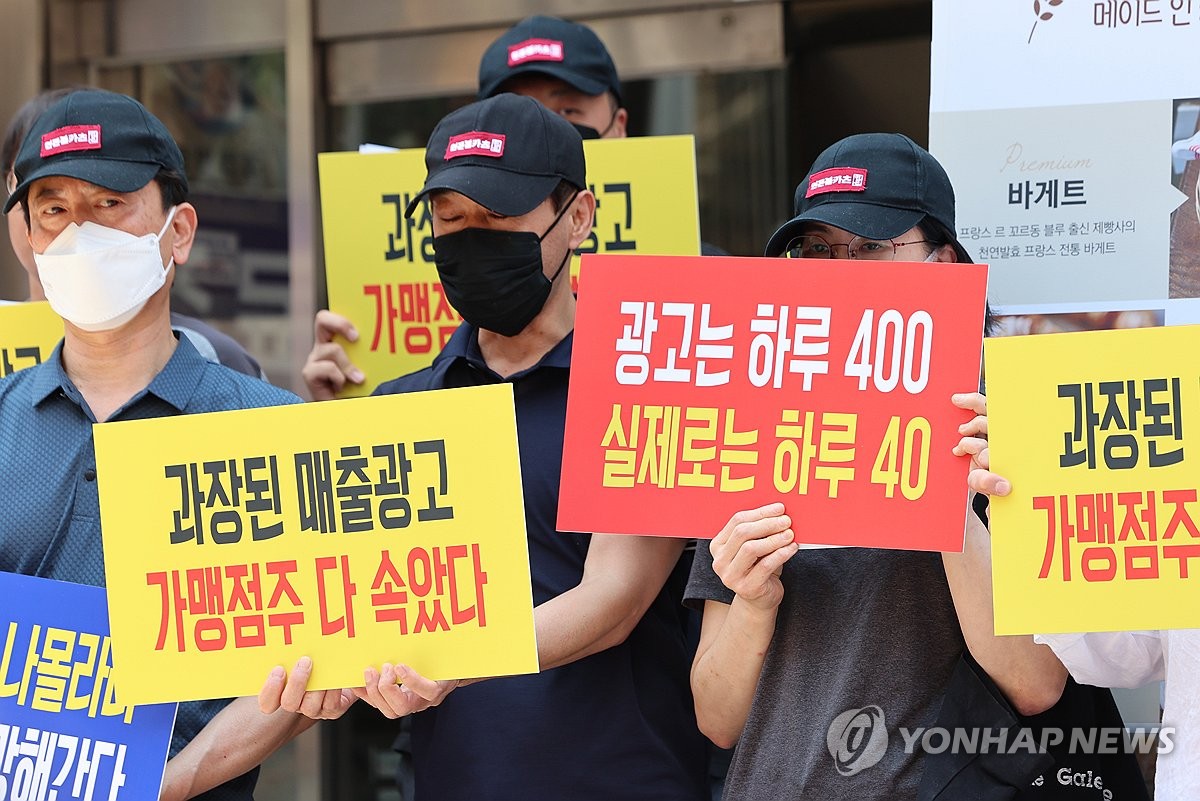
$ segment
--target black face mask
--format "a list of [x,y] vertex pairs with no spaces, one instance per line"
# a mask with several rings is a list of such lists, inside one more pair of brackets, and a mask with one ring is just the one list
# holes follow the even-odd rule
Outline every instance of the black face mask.
[[572,123],[573,126],[580,135],[583,140],[602,139],[600,130],[590,126],[578,123]]
[[568,262],[572,252],[568,250],[553,277],[548,280],[543,271],[541,242],[558,223],[573,204],[573,195],[541,237],[532,232],[508,231],[479,228],[469,228],[434,238],[435,264],[449,303],[469,322],[477,327],[510,337],[519,334],[541,311],[550,293],[552,285]]
[[619,109],[614,109],[609,122],[605,129],[601,131],[593,127],[579,123],[572,122],[573,127],[580,133],[582,139],[586,140],[603,138],[613,127]]

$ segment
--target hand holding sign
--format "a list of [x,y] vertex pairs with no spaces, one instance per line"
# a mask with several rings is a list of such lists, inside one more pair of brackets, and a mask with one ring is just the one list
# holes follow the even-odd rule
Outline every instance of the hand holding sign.
[[752,606],[761,609],[774,610],[782,600],[783,586],[779,577],[783,566],[800,548],[795,542],[790,518],[785,514],[783,503],[773,503],[756,509],[737,512],[710,543],[714,571],[726,587]]
[[365,689],[360,697],[377,709],[386,717],[394,719],[437,706],[454,690],[464,682],[456,679],[439,681],[426,678],[410,667],[385,663],[380,671],[368,667],[365,673]]
[[345,689],[307,690],[307,685],[311,677],[313,664],[308,656],[299,658],[290,675],[282,666],[274,667],[258,697],[260,710],[268,715],[282,708],[289,712],[300,713],[312,719],[339,719],[359,697],[355,690],[363,688]]
[[340,395],[347,384],[362,385],[366,379],[362,371],[352,363],[339,338],[349,343],[357,343],[359,336],[358,331],[350,320],[329,310],[319,310],[314,321],[314,344],[302,369],[302,377],[314,400],[332,400]]
[[990,455],[987,438],[988,430],[987,405],[986,397],[979,393],[961,393],[953,395],[952,402],[959,408],[975,412],[977,416],[970,421],[959,426],[959,432],[963,437],[953,450],[956,456],[971,456],[971,467],[967,477],[968,486],[974,491],[988,495],[1003,496],[1008,495],[1011,490],[1011,485],[1008,480],[990,471]]
[[314,666],[310,658],[302,656],[289,675],[282,666],[273,669],[259,694],[259,708],[265,713],[271,713],[281,708],[317,720],[330,720],[340,718],[351,705],[360,700],[366,701],[391,720],[439,705],[452,690],[470,681],[455,679],[439,681],[425,678],[408,666],[385,663],[379,671],[369,666],[364,672],[364,686],[351,688],[323,690],[306,690]]

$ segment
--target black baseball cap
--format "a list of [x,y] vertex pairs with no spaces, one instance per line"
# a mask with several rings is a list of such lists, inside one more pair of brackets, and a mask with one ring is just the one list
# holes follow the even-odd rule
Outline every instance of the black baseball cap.
[[609,52],[596,34],[589,27],[554,17],[537,15],[522,20],[504,33],[487,48],[480,62],[478,97],[483,99],[496,95],[505,81],[516,75],[528,73],[542,73],[561,80],[587,95],[599,95],[610,90],[621,105],[621,88],[616,69]]
[[827,148],[815,161],[806,177],[796,189],[793,218],[781,226],[770,238],[765,249],[765,256],[779,256],[807,222],[824,223],[870,239],[892,239],[909,230],[928,216],[945,228],[961,262],[973,261],[955,238],[954,192],[947,173],[933,156],[906,136],[896,133],[871,133],[850,136]]
[[586,171],[581,137],[575,127],[531,97],[505,93],[458,109],[443,118],[434,129],[426,150],[427,177],[423,188],[409,203],[405,214],[411,216],[424,196],[436,190],[454,190],[494,212],[507,216],[518,216],[530,212],[549,196],[562,180],[580,189],[586,186]]
[[80,179],[116,192],[135,192],[149,183],[162,168],[176,172],[187,187],[182,153],[166,127],[139,102],[128,96],[104,90],[85,89],[73,92],[49,107],[37,118],[23,140],[14,163],[17,186],[3,207],[6,213],[19,202],[23,202],[32,182],[49,176],[62,176]]

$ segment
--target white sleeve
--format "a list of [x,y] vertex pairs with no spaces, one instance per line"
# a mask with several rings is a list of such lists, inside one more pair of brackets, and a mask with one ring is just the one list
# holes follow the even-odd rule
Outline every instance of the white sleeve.
[[1035,642],[1048,645],[1074,678],[1081,683],[1105,687],[1136,687],[1165,678],[1164,658],[1161,631],[1132,631],[1128,632],[1097,632],[1081,634],[1064,634],[1034,635]]

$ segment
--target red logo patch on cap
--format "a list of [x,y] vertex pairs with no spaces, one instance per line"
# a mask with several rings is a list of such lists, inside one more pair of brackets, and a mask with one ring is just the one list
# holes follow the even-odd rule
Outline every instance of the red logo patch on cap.
[[513,67],[529,61],[555,61],[560,62],[564,60],[564,46],[561,41],[544,39],[530,39],[513,45],[508,48],[508,66]]
[[865,191],[867,184],[867,170],[861,168],[839,167],[824,170],[812,175],[805,195],[806,199],[822,193],[847,191],[860,192]]
[[448,160],[458,157],[473,155],[479,155],[499,158],[503,155],[505,144],[506,135],[475,131],[450,137],[444,156],[444,160]]
[[101,125],[73,125],[59,128],[43,135],[40,156],[44,158],[71,151],[101,149]]

